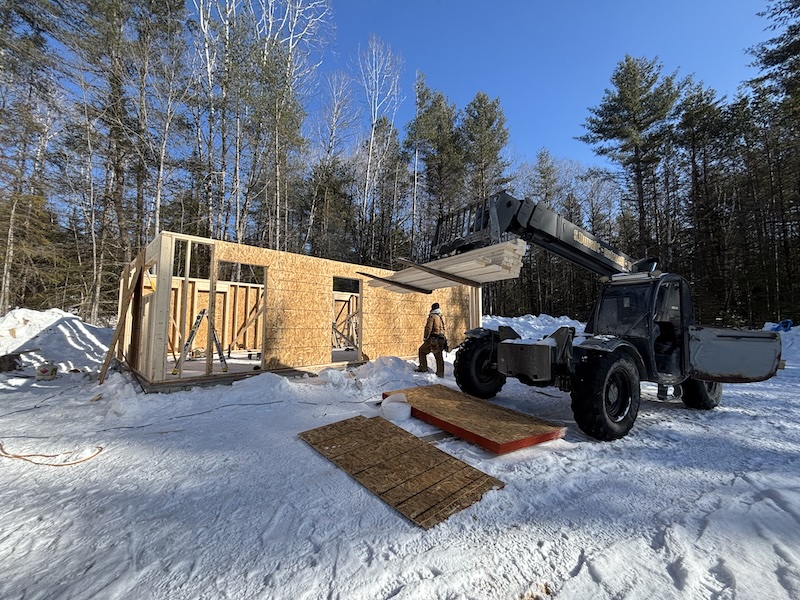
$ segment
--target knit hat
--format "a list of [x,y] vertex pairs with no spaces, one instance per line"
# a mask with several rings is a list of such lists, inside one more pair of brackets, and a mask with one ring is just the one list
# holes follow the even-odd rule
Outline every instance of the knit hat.
[[431,310],[436,310],[440,308],[440,307],[439,303],[433,303],[431,307]]

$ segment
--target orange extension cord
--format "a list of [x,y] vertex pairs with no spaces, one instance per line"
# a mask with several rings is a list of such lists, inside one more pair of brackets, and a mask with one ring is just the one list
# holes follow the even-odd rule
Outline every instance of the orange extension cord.
[[100,446],[95,446],[95,452],[89,456],[85,457],[81,459],[67,462],[57,463],[42,462],[37,460],[39,458],[54,458],[59,456],[75,454],[77,452],[73,451],[64,453],[47,455],[48,454],[15,454],[7,452],[1,441],[0,443],[0,456],[7,458],[22,460],[36,465],[57,467],[72,466],[85,462],[99,455],[105,449]]

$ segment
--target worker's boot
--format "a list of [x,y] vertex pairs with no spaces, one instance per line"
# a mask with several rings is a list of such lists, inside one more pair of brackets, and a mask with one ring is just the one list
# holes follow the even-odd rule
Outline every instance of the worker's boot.
[[425,373],[429,372],[429,370],[426,365],[425,367],[421,365],[414,369],[415,372]]
[[441,353],[435,353],[436,363],[436,374],[438,378],[443,378],[445,369],[443,357]]

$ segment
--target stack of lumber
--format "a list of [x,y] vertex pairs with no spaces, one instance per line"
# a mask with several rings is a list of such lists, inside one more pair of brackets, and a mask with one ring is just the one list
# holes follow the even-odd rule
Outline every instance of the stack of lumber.
[[[496,281],[518,278],[527,245],[524,240],[516,239],[429,262],[424,266],[480,284]],[[397,272],[382,280],[373,280],[368,283],[371,287],[387,288],[400,293],[412,293],[408,288],[392,287],[392,281],[414,287],[432,290],[460,285],[456,282],[412,267]]]

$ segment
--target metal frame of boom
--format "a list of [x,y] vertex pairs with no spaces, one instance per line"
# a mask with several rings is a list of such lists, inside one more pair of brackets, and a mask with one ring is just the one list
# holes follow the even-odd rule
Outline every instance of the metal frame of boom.
[[543,205],[528,199],[520,200],[503,191],[486,199],[469,205],[455,212],[442,216],[437,224],[433,245],[433,258],[440,257],[498,243],[513,235],[532,243],[595,273],[604,276],[638,271],[645,263],[650,269],[654,259],[639,262]]

